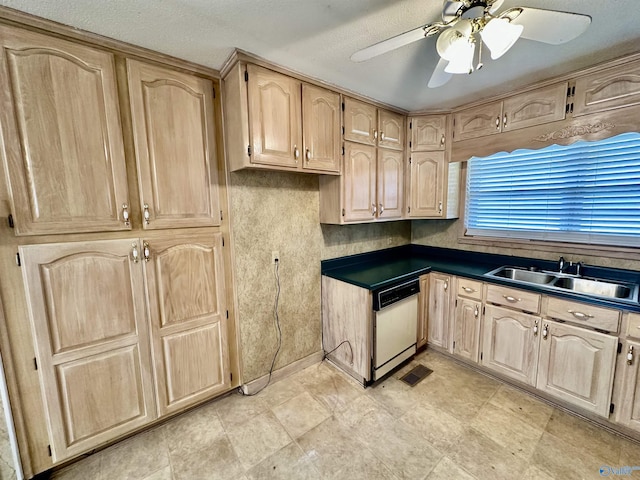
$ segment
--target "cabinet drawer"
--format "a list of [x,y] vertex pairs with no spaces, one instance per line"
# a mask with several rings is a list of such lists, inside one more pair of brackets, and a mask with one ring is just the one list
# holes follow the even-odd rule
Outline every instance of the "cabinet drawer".
[[534,293],[497,285],[487,285],[487,292],[486,301],[493,304],[505,306],[533,313],[539,313],[541,296],[542,295]]
[[466,279],[461,277],[457,279],[457,295],[459,296],[466,297],[478,300],[482,300],[482,282],[473,280]]
[[628,317],[627,336],[635,338],[640,339],[640,314],[634,313],[627,313]]
[[579,302],[574,302],[559,298],[549,297],[546,314],[547,317],[563,320],[604,330],[611,332],[617,332],[619,327],[620,312],[617,310],[589,305]]

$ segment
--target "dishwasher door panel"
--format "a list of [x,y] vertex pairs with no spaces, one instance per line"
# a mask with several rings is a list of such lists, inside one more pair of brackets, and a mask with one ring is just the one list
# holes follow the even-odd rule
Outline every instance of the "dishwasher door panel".
[[392,304],[375,313],[374,363],[374,369],[376,369],[417,343],[418,295],[414,295]]

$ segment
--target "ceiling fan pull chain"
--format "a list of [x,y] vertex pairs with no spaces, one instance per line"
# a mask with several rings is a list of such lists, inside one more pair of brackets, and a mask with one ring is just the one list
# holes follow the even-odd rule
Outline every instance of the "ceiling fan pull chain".
[[479,42],[478,43],[478,62],[476,67],[476,71],[481,69],[483,66],[482,60],[482,56],[483,42],[481,41]]

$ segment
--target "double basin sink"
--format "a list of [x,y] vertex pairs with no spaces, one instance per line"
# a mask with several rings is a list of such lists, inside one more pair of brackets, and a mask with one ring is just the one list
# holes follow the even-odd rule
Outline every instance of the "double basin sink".
[[566,291],[604,298],[638,302],[638,284],[620,283],[610,280],[584,277],[562,273],[508,266],[503,266],[485,274],[488,276],[507,279],[522,283],[536,285],[554,290]]

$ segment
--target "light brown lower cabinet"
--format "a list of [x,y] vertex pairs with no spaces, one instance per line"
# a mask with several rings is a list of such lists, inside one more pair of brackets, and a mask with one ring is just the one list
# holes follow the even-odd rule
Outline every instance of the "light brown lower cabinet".
[[419,298],[418,326],[417,333],[417,349],[423,346],[427,343],[428,337],[428,322],[429,314],[428,310],[429,302],[428,304],[429,294],[429,274],[419,276],[420,287]]
[[453,340],[453,354],[477,363],[479,358],[480,334],[482,305],[480,301],[459,297],[456,301],[453,331],[452,330]]
[[622,351],[625,356],[625,363],[618,363],[618,368],[616,372],[616,382],[621,381],[620,395],[616,405],[616,421],[630,428],[640,431],[640,363],[638,355],[640,354],[640,343],[631,341],[627,341],[623,344]]
[[449,350],[450,338],[449,326],[450,322],[449,316],[451,311],[451,292],[452,276],[439,273],[430,273],[429,284],[428,309],[428,344]]
[[36,343],[37,365],[43,392],[53,463],[59,462],[82,453],[143,426],[158,417],[224,391],[230,384],[226,334],[226,314],[221,253],[221,234],[215,234],[187,239],[155,242],[131,239],[22,246],[20,251],[33,331]]
[[545,320],[541,332],[540,349],[537,382],[537,389],[569,402],[586,410],[608,418],[618,340],[617,337],[573,326]]

